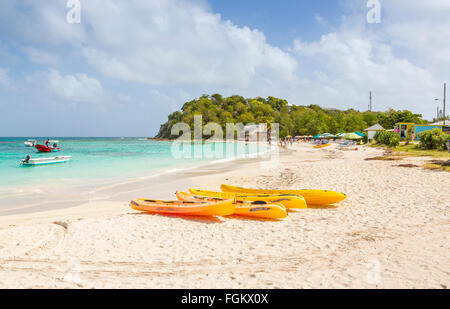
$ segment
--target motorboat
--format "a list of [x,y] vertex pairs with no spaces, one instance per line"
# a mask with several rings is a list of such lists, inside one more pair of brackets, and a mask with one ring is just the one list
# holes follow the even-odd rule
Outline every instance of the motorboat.
[[35,145],[35,148],[40,152],[56,152],[60,151],[60,148],[58,147],[49,147],[45,145],[36,144],[38,145]]
[[34,147],[37,143],[38,142],[34,139],[30,139],[25,142],[23,143],[28,147]]
[[34,159],[29,156],[27,158],[21,161],[21,164],[27,166],[45,165],[52,164],[65,163],[71,160],[71,156],[50,157],[46,158],[40,158]]

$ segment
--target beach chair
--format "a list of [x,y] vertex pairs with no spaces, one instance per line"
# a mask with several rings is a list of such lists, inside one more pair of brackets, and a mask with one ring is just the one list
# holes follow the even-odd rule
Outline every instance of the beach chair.
[[340,148],[347,147],[351,145],[352,141],[345,141],[345,142],[338,144],[338,148]]

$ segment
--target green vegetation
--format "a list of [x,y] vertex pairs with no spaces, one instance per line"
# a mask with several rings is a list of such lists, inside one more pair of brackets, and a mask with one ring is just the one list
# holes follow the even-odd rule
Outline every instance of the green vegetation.
[[430,150],[434,149],[437,150],[447,150],[447,143],[450,139],[450,135],[444,134],[442,130],[435,128],[434,130],[422,132],[419,136],[420,138],[420,142],[419,147],[423,149]]
[[[427,156],[435,158],[446,159],[450,159],[450,155],[447,151],[431,150],[425,150],[421,148],[418,144],[411,144],[401,143],[397,148],[383,147],[393,152],[386,156],[385,160],[388,160],[393,157],[397,158],[416,157],[427,157]],[[369,146],[375,147],[379,147],[379,144],[373,144]]]
[[385,129],[392,129],[397,122],[405,122],[424,123],[420,116],[409,111],[399,111],[389,110],[385,112],[361,112],[351,109],[343,111],[334,109],[325,109],[315,105],[302,106],[290,105],[286,100],[273,97],[246,99],[241,96],[236,95],[228,97],[223,97],[219,94],[212,95],[205,95],[189,102],[185,103],[181,110],[169,115],[168,120],[161,128],[156,138],[171,139],[178,137],[171,135],[172,126],[176,123],[182,122],[188,124],[193,132],[195,115],[202,115],[203,126],[210,122],[220,123],[225,133],[225,123],[241,123],[245,125],[251,123],[267,123],[270,130],[270,123],[280,123],[280,137],[291,135],[315,135],[327,132],[334,134],[361,131],[379,122]]
[[400,142],[400,137],[396,133],[389,131],[379,131],[375,134],[374,138],[377,143],[391,147],[395,147],[399,146]]

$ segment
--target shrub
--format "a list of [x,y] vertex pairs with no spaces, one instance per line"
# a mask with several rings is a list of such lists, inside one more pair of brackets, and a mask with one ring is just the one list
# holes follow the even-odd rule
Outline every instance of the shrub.
[[396,133],[389,131],[378,131],[375,136],[374,138],[377,143],[385,145],[391,147],[397,147],[400,143],[400,138]]
[[450,138],[450,136],[443,133],[443,131],[437,128],[434,129],[429,131],[426,131],[419,134],[420,140],[420,144],[419,146],[423,149],[430,150],[432,149],[443,150],[447,149],[447,142]]

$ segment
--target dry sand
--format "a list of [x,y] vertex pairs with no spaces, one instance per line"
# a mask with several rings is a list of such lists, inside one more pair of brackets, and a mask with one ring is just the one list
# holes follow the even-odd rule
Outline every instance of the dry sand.
[[363,147],[356,151],[340,151],[333,147],[315,151],[309,143],[295,146],[280,154],[279,163],[249,160],[206,170],[194,170],[177,177],[177,181],[165,182],[166,191],[146,187],[147,197],[168,197],[176,189],[187,190],[189,186],[217,190],[222,183],[262,188],[311,188],[335,190],[346,193],[349,198],[335,207],[313,208],[289,213],[288,218],[282,221],[269,221],[238,218],[188,218],[152,215],[138,213],[129,208],[125,199],[130,192],[118,196],[116,201],[94,201],[79,207],[28,214],[0,217],[0,288],[448,288],[450,284],[450,174],[415,168],[404,168],[394,166],[405,162],[367,161],[363,159],[382,154],[381,150]]

